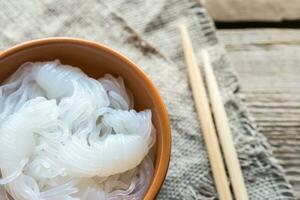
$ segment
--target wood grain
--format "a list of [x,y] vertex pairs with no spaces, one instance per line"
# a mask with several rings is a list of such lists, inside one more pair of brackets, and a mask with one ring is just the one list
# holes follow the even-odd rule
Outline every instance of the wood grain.
[[261,131],[268,139],[273,148],[274,155],[279,161],[283,167],[289,180],[295,189],[297,197],[300,199],[300,30],[260,29],[237,29],[235,30],[219,30],[218,35],[220,39],[225,45],[231,62],[237,73],[241,87],[239,91],[239,95],[246,103],[252,116],[257,123]]
[[213,111],[213,115],[215,120],[215,126],[216,124],[220,144],[221,144],[227,168],[231,182],[235,198],[235,199],[240,200],[248,200],[248,196],[245,184],[244,179],[240,165],[235,147],[232,136],[231,130],[229,126],[228,119],[224,106],[216,78],[213,71],[209,55],[206,50],[201,50],[201,59],[203,64],[204,74],[205,79],[211,105]]
[[298,0],[288,0],[290,1],[282,0],[208,0],[204,2],[209,13],[215,20],[224,21],[272,21],[291,20],[300,19],[300,14],[299,10],[300,8],[300,4]]

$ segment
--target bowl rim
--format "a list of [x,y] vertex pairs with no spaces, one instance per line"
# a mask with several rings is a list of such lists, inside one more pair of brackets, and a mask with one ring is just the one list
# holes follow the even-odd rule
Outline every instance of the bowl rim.
[[171,131],[167,109],[159,92],[157,88],[139,66],[132,61],[127,57],[119,52],[105,45],[95,41],[90,40],[71,37],[49,37],[47,38],[37,39],[24,42],[21,43],[4,50],[0,51],[0,60],[19,51],[29,48],[50,44],[61,43],[68,43],[86,46],[101,50],[113,55],[116,58],[121,60],[134,70],[135,73],[142,78],[147,88],[157,101],[158,102],[159,114],[161,117],[162,129],[162,133],[165,135],[162,138],[161,157],[157,160],[158,164],[156,171],[154,175],[151,183],[144,197],[144,200],[150,200],[155,199],[163,183],[166,176],[169,165],[171,154]]

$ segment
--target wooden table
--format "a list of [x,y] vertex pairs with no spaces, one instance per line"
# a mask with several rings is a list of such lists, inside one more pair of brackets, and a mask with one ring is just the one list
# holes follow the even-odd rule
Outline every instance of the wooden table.
[[220,39],[225,45],[228,52],[229,58],[238,75],[241,87],[238,95],[243,99],[248,107],[251,114],[258,125],[261,131],[267,138],[272,147],[275,156],[283,167],[287,175],[289,180],[295,189],[297,197],[300,199],[300,30],[292,29],[236,29],[232,30],[218,30],[218,35]]

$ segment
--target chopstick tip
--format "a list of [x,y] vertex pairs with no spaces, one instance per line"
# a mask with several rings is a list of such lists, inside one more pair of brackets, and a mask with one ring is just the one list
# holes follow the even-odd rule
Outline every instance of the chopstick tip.
[[185,25],[182,19],[178,19],[177,24],[178,29],[182,31],[185,27]]
[[208,50],[206,49],[201,49],[200,52],[201,57],[204,59],[206,57],[208,57]]

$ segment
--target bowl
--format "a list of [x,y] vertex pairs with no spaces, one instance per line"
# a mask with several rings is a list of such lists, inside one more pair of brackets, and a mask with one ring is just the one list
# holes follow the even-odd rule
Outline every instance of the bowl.
[[132,92],[134,96],[135,106],[135,110],[142,110],[147,108],[151,109],[153,118],[152,119],[157,131],[157,139],[155,147],[156,154],[155,157],[155,172],[150,186],[144,198],[146,200],[154,200],[162,185],[166,175],[170,158],[171,144],[171,134],[167,111],[158,90],[147,76],[139,67],[125,56],[106,46],[92,41],[74,38],[46,38],[44,39],[34,40],[17,45],[0,53],[0,81],[3,81],[16,71],[20,65],[28,61],[48,61],[58,59],[64,64],[76,66],[82,69],[85,73],[94,78],[100,77],[107,73],[123,77],[126,85]]

